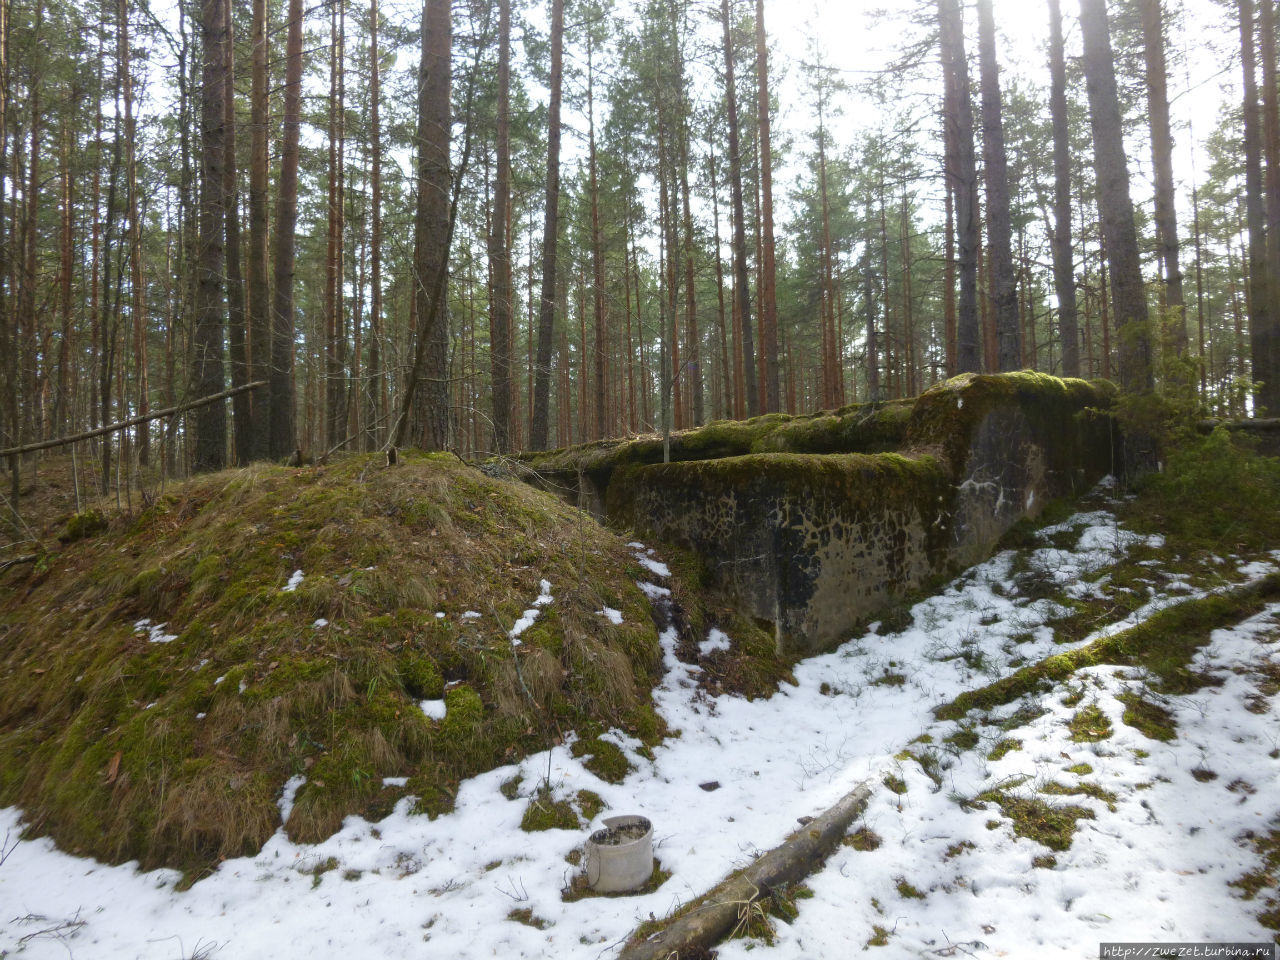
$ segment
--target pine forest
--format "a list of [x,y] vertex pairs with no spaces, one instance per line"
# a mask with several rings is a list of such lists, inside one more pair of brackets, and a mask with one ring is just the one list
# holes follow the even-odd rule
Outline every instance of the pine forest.
[[1280,413],[1280,122],[1275,0],[1049,0],[1016,8],[1046,38],[1029,50],[992,0],[910,0],[878,13],[895,49],[875,70],[837,66],[831,51],[876,39],[832,34],[823,17],[844,4],[816,4],[801,47],[780,45],[774,22],[796,16],[775,0],[440,0],[380,6],[379,0],[0,0],[0,435],[14,496],[45,450],[69,439],[85,486],[104,490],[238,464],[412,445],[470,458],[914,395],[956,373],[1027,369],[1114,381],[1130,393],[1183,393],[1217,416]]

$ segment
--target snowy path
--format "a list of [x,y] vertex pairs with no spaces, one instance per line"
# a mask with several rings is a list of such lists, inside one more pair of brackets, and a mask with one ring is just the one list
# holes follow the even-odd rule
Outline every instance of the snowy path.
[[[1122,722],[1118,694],[1141,680],[1105,667],[1077,675],[1071,682],[1110,719],[1113,734],[1098,743],[1072,743],[1065,723],[1080,707],[1062,705],[1062,688],[1041,699],[1045,714],[1013,733],[1024,745],[994,761],[985,758],[1002,734],[998,726],[979,728],[981,743],[965,751],[943,743],[959,726],[933,721],[933,706],[1061,649],[1045,624],[1057,605],[1007,595],[1013,555],[1007,552],[971,570],[938,595],[916,606],[911,627],[889,638],[873,632],[796,667],[796,680],[766,702],[707,697],[696,688],[697,667],[676,660],[674,634],[664,635],[667,674],[654,699],[676,736],[644,760],[637,742],[615,734],[635,769],[620,786],[601,782],[562,746],[465,782],[454,813],[434,820],[406,815],[407,801],[379,824],[352,818],[337,835],[316,846],[296,845],[279,832],[256,857],[229,861],[186,893],[175,893],[176,873],[107,866],[67,856],[46,840],[16,843],[21,812],[0,810],[0,836],[13,848],[0,868],[0,957],[170,960],[178,958],[602,957],[649,915],[662,916],[786,837],[799,817],[816,815],[865,778],[900,777],[906,791],[875,790],[863,822],[884,841],[873,852],[842,847],[812,879],[794,924],[778,923],[775,946],[739,940],[722,946],[720,957],[847,957],[879,935],[888,943],[875,956],[1096,956],[1100,940],[1264,940],[1270,937],[1226,884],[1254,866],[1253,854],[1233,842],[1244,830],[1268,827],[1280,802],[1280,715],[1246,711],[1244,698],[1258,694],[1247,664],[1280,657],[1274,608],[1236,629],[1218,632],[1201,659],[1226,682],[1168,703],[1179,729],[1174,742],[1152,741]],[[649,895],[563,903],[560,892],[577,870],[566,860],[588,831],[522,832],[519,827],[529,796],[545,776],[562,798],[590,789],[607,801],[609,814],[640,813],[653,820],[658,858],[673,876]],[[1089,796],[1049,797],[1093,810],[1052,869],[1031,866],[1047,849],[1015,835],[997,805],[963,809],[956,801],[1023,778],[1019,795],[1046,784],[1089,782],[1115,794],[1114,809]],[[1071,551],[1046,547],[1032,558],[1040,573],[1071,592],[1095,589],[1079,580],[1135,542],[1106,512],[1077,515],[1057,532],[1078,541]],[[902,750],[924,733],[942,767],[939,787]],[[1174,581],[1148,608],[1186,597],[1191,589]],[[520,797],[509,801],[498,788],[520,772]],[[526,909],[542,929],[508,918]],[[924,899],[899,892],[902,880]]]

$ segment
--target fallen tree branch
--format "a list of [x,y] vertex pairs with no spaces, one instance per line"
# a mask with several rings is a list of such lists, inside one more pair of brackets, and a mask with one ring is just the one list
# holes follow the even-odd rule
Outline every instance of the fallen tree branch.
[[267,385],[267,381],[256,381],[199,399],[159,410],[148,414],[67,437],[27,444],[0,450],[0,457],[13,456],[66,445],[115,432],[153,420],[159,419],[211,404],[253,389]]
[[36,562],[39,558],[41,554],[30,554],[13,558],[0,563],[0,573],[13,566],[28,563]]
[[664,929],[645,940],[627,945],[619,955],[619,960],[655,960],[696,955],[696,951],[709,949],[725,938],[742,919],[743,913],[761,894],[783,884],[795,882],[811,874],[831,852],[857,816],[864,810],[871,793],[870,781],[861,784],[819,817],[808,823],[779,846],[760,857],[744,871],[722,882],[693,907],[667,924]]

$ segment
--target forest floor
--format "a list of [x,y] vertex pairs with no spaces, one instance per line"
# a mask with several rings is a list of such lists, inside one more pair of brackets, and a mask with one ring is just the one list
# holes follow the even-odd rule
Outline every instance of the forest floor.
[[[350,817],[337,834],[318,844],[294,844],[280,830],[256,856],[228,860],[183,892],[179,872],[106,865],[62,854],[49,839],[22,840],[22,811],[0,809],[0,957],[174,960],[179,957],[610,957],[641,922],[667,915],[784,838],[864,780],[875,785],[868,807],[840,848],[803,883],[773,894],[769,911],[745,910],[739,936],[718,947],[719,957],[950,957],[1097,957],[1101,941],[1271,941],[1280,917],[1275,897],[1280,857],[1280,603],[1242,604],[1222,629],[1201,629],[1195,618],[1169,619],[1170,643],[1187,654],[1177,663],[1148,651],[1111,659],[1083,655],[1126,628],[1280,569],[1280,551],[1174,556],[1159,537],[1127,530],[1104,490],[1078,513],[1040,530],[828,654],[806,659],[767,700],[710,695],[697,662],[728,642],[713,630],[694,652],[664,633],[664,678],[653,699],[674,734],[653,750],[617,731],[607,734],[634,768],[619,784],[601,781],[566,744],[463,782],[454,811],[434,819],[410,815],[409,797],[379,823]],[[620,897],[583,897],[574,880],[589,822],[627,812],[651,819],[659,865],[648,893]],[[1061,678],[1019,687],[990,686],[1070,651],[1082,652]],[[654,598],[665,592],[661,559],[637,543]],[[563,821],[575,828],[526,831],[541,811]],[[300,785],[296,777],[281,792],[282,813]]]

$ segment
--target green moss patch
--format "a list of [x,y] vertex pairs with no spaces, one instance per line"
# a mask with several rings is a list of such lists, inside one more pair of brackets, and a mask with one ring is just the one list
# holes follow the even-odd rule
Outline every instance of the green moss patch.
[[621,783],[633,768],[620,748],[615,744],[597,737],[589,740],[580,740],[574,743],[570,753],[575,757],[585,757],[584,766],[591,772],[604,781],[616,784]]
[[904,878],[898,878],[895,883],[895,888],[901,898],[908,899],[918,899],[922,900],[926,899],[926,894],[918,889]]
[[527,832],[539,832],[553,829],[576,830],[580,827],[579,817],[569,800],[557,800],[549,786],[544,783],[530,799],[520,824],[521,829]]
[[886,774],[882,781],[888,790],[898,795],[902,795],[906,793],[908,789],[906,782],[900,777],[893,774]]
[[1257,901],[1260,908],[1256,915],[1261,925],[1273,931],[1280,931],[1280,856],[1280,828],[1274,827],[1266,832],[1254,833],[1250,832],[1240,839],[1252,847],[1259,860],[1257,867],[1237,879],[1230,882],[1230,886],[1239,890],[1241,898],[1247,901]]
[[882,838],[872,830],[864,826],[844,837],[841,841],[843,845],[851,847],[857,851],[868,852],[877,849],[882,845]]
[[994,791],[983,795],[978,800],[995,802],[1013,823],[1015,834],[1032,840],[1055,851],[1064,851],[1070,847],[1076,828],[1077,821],[1081,819],[1094,819],[1094,812],[1076,805],[1056,806],[1034,797],[1023,797],[1000,791]]
[[1176,738],[1176,725],[1171,713],[1167,709],[1136,693],[1122,693],[1118,698],[1125,706],[1121,722],[1138,730],[1149,739],[1164,741],[1170,741]]
[[1068,722],[1067,726],[1070,731],[1070,739],[1075,742],[1098,742],[1111,737],[1113,733],[1111,721],[1096,704],[1090,704],[1077,711]]
[[[428,816],[451,810],[460,780],[542,749],[570,729],[619,729],[653,744],[665,735],[648,695],[660,672],[661,653],[648,602],[634,582],[632,553],[622,540],[547,494],[484,474],[449,456],[406,453],[392,469],[378,456],[352,456],[318,468],[253,467],[198,477],[159,496],[143,510],[51,552],[39,573],[29,564],[8,569],[0,602],[0,805],[22,806],[34,834],[48,834],[70,852],[199,872],[221,858],[253,853],[280,826],[277,798],[290,775],[306,775],[286,830],[297,841],[328,837],[351,813],[377,817],[407,793]],[[513,647],[506,632],[540,592],[540,579],[550,580],[554,598],[522,645]],[[447,706],[443,720],[430,720],[418,703],[441,698]],[[410,777],[404,790],[382,788],[384,777]],[[605,605],[623,612],[616,626],[597,614]]]
[[993,748],[988,754],[988,759],[993,760],[998,760],[1007,755],[1008,753],[1022,749],[1022,741],[1015,738],[1005,738],[997,742]]
[[538,916],[529,908],[517,908],[510,911],[507,915],[508,920],[518,923],[540,930],[544,930],[551,926],[550,922]]
[[1096,783],[1082,782],[1070,785],[1064,785],[1054,780],[1038,788],[1040,792],[1047,795],[1065,796],[1076,795],[1088,796],[1106,803],[1109,810],[1114,811],[1117,798],[1116,794],[1103,788]]
[[1206,643],[1213,630],[1234,624],[1258,612],[1268,600],[1280,594],[1280,575],[1271,574],[1251,586],[1186,601],[1159,611],[1137,626],[1099,639],[1086,646],[1051,656],[982,688],[964,693],[933,711],[939,719],[959,719],[973,709],[989,710],[1030,694],[1043,692],[1082,668],[1104,664],[1145,667],[1155,678],[1161,693],[1186,693],[1203,686],[1206,680],[1188,669],[1195,652]]

